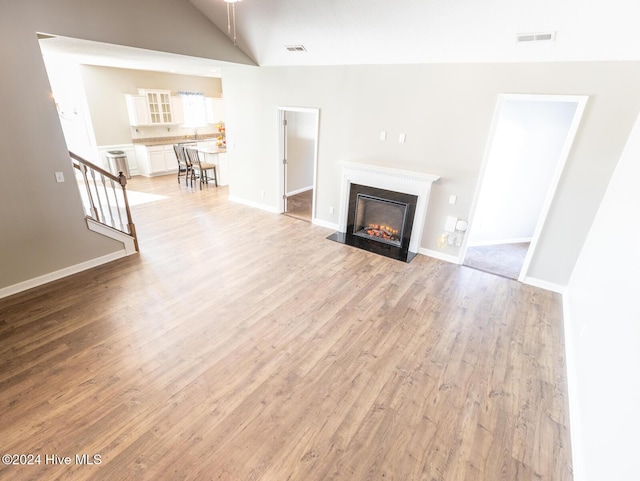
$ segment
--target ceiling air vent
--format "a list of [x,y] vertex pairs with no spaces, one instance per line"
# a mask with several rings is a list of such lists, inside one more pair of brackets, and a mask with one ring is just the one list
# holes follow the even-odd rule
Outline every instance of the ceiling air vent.
[[517,34],[517,42],[521,43],[522,42],[547,41],[551,41],[555,40],[556,32],[542,32],[538,33],[521,33]]
[[306,50],[304,46],[302,45],[286,45],[285,47],[288,51],[293,52],[306,52]]

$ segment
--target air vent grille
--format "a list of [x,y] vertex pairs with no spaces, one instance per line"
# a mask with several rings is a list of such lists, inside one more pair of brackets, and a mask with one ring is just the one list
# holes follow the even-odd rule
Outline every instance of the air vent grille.
[[554,32],[540,32],[538,33],[521,33],[517,34],[517,42],[524,42],[545,41],[554,41],[556,33]]
[[302,45],[286,45],[285,47],[288,51],[293,52],[306,52],[306,50],[304,46]]

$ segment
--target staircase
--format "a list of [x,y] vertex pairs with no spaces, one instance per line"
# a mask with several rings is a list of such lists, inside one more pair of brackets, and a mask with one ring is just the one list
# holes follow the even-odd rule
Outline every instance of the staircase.
[[127,179],[122,171],[116,176],[72,152],[69,152],[73,167],[78,171],[76,176],[82,200],[89,229],[122,242],[125,247],[126,255],[134,254],[139,251],[135,227],[131,214],[126,189]]

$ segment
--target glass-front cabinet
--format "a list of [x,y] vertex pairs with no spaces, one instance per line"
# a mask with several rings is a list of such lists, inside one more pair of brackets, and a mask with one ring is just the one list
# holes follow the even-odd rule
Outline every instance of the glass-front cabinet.
[[171,96],[169,91],[151,90],[149,91],[143,91],[146,96],[149,110],[149,116],[152,124],[165,124],[173,122],[171,104]]
[[172,97],[170,90],[159,90],[139,89],[137,95],[125,94],[125,97],[131,126],[158,125],[165,125],[180,124],[184,122],[184,117],[181,98],[177,96]]

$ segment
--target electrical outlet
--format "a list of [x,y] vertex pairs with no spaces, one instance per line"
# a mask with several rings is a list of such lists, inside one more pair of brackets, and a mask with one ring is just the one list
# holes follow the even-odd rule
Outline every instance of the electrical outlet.
[[331,206],[329,208],[329,213],[332,214],[334,213],[334,208],[335,207]]
[[55,176],[57,184],[58,183],[62,183],[65,181],[63,172],[55,172]]

